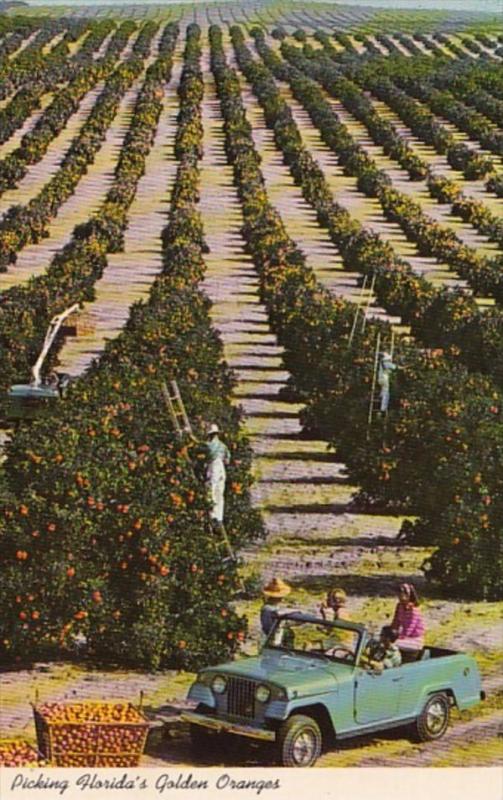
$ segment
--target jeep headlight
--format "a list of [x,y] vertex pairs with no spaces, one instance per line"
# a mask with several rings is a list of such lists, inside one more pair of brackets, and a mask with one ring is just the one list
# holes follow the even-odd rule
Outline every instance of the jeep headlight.
[[271,691],[269,687],[263,684],[259,684],[256,688],[255,693],[255,697],[258,702],[263,703],[267,703],[271,696]]
[[222,694],[226,691],[227,685],[227,681],[225,677],[220,675],[216,675],[213,680],[211,686],[213,691],[217,694]]

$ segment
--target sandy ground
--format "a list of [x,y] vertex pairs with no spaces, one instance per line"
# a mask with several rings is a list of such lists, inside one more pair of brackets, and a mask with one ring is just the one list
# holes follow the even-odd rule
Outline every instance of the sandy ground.
[[[495,764],[501,759],[501,741],[498,737],[503,679],[499,672],[503,647],[501,604],[457,602],[436,597],[426,590],[420,568],[427,551],[406,546],[395,540],[402,520],[387,515],[355,513],[350,504],[354,489],[347,481],[344,465],[326,450],[326,443],[300,437],[299,404],[286,402],[278,395],[289,377],[282,364],[281,351],[269,326],[266,312],[258,297],[258,280],[240,233],[242,218],[231,169],[226,162],[223,144],[223,125],[205,45],[204,156],[201,165],[201,211],[210,252],[206,258],[207,272],[203,287],[213,302],[213,322],[223,338],[225,356],[239,378],[234,401],[243,407],[246,428],[254,450],[255,503],[262,509],[268,532],[267,543],[243,553],[246,571],[265,581],[272,573],[286,577],[293,587],[291,602],[314,610],[328,588],[340,583],[349,593],[348,607],[354,619],[362,619],[375,627],[389,619],[395,603],[397,583],[404,578],[415,582],[424,594],[423,612],[428,624],[428,641],[465,649],[477,656],[488,695],[486,704],[467,714],[454,713],[453,725],[441,744],[414,745],[406,731],[354,740],[323,756],[318,766],[458,766],[466,763]],[[144,707],[151,716],[162,714],[171,723],[151,730],[144,764],[155,766],[201,764],[191,753],[187,729],[176,720],[193,676],[171,672],[156,674],[89,669],[85,665],[47,664],[0,675],[1,706],[0,721],[3,733],[34,738],[30,700],[123,697],[137,703],[142,690]],[[328,262],[317,259],[326,240],[312,220],[309,209],[302,205],[272,151],[263,162],[285,215],[301,234],[306,253],[323,275],[337,267],[337,254],[328,250]],[[270,752],[239,746],[235,751],[220,746],[211,756],[211,764],[254,765],[270,758]],[[250,637],[245,649],[250,653],[257,648],[259,598],[237,604],[250,618]]]

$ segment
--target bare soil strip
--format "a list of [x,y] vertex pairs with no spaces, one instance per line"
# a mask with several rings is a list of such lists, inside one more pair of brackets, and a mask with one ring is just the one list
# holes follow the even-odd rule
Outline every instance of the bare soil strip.
[[[116,116],[109,127],[101,147],[97,153],[95,159],[79,182],[75,192],[61,207],[49,230],[49,236],[41,242],[29,245],[20,251],[15,265],[6,273],[0,276],[0,289],[4,290],[14,285],[23,285],[32,277],[41,273],[47,268],[56,252],[62,248],[71,238],[74,227],[84,222],[98,209],[113,181],[115,168],[133,114],[136,101],[142,86],[145,74],[144,70],[124,96],[119,106]],[[144,64],[146,69],[156,56],[158,35],[152,43],[151,54]]]
[[178,105],[176,91],[179,81],[183,62],[177,53],[170,82],[167,88],[153,146],[146,160],[145,173],[141,179],[129,215],[129,223],[125,236],[124,251],[107,256],[108,266],[95,288],[96,294],[95,301],[84,309],[83,315],[85,324],[89,332],[72,339],[68,339],[59,356],[60,367],[63,371],[75,376],[83,373],[102,352],[107,340],[119,334],[128,317],[131,305],[147,296],[153,281],[162,268],[161,232],[166,223],[170,193],[176,171],[177,163],[173,153]]
[[54,98],[54,92],[46,92],[41,98],[40,103],[40,107],[29,116],[25,121],[22,126],[14,131],[7,141],[0,145],[0,158],[4,158],[19,146],[23,137],[33,129],[45,110]]
[[5,213],[13,204],[24,204],[30,201],[52,177],[59,167],[70,147],[74,138],[78,135],[90,114],[96,101],[104,86],[104,82],[100,82],[84,96],[78,109],[70,119],[67,125],[51,143],[42,159],[30,167],[28,172],[15,188],[5,191],[0,199],[0,219]]
[[[264,175],[270,200],[278,209],[289,234],[303,252],[321,282],[330,290],[351,301],[360,301],[360,291],[357,284],[359,274],[344,270],[340,254],[326,231],[318,223],[314,209],[304,200],[300,188],[296,186],[287,166],[284,165],[282,153],[275,144],[273,132],[267,128],[262,109],[242,75],[238,72],[240,79],[243,99],[249,120],[252,126],[254,142],[262,157],[261,169]],[[396,324],[401,323],[399,318],[390,316],[373,301],[369,309],[368,316],[380,317]],[[318,154],[311,151],[322,167]],[[230,56],[229,61],[237,69],[235,62]],[[368,302],[368,295],[365,295],[364,302]],[[335,157],[330,159],[335,163]]]
[[[408,261],[415,273],[422,275],[436,285],[460,286],[467,288],[467,282],[455,276],[446,264],[441,264],[434,258],[419,255],[416,245],[408,240],[398,224],[387,220],[377,199],[367,197],[358,190],[356,178],[345,175],[334,154],[322,140],[319,132],[313,125],[307,113],[302,106],[294,97],[288,85],[282,82],[277,82],[285,99],[288,103],[305,144],[324,172],[327,181],[334,194],[334,199],[347,209],[351,215],[367,228],[380,235],[383,240],[390,242],[399,256]],[[340,102],[326,96],[327,99],[337,114],[353,135],[360,134],[360,142],[369,141],[366,129],[345,110]],[[410,182],[404,179],[404,172],[382,154],[377,163],[382,167],[382,161],[387,161],[387,170],[400,190]],[[382,150],[369,142],[369,154],[375,157],[375,151]]]

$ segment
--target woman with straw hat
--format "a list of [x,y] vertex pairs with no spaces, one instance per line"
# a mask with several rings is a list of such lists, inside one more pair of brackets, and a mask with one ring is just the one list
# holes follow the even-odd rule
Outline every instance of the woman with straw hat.
[[264,600],[264,604],[261,609],[260,616],[261,627],[264,635],[268,635],[278,615],[279,611],[278,607],[283,599],[290,594],[292,588],[280,578],[274,577],[263,587]]

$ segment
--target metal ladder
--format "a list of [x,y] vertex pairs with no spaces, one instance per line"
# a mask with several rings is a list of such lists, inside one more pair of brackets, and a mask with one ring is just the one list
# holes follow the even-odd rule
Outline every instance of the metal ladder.
[[[176,380],[170,380],[169,388],[164,380],[161,384],[161,390],[171,417],[175,430],[179,438],[182,438],[184,434],[189,434],[195,441],[196,439],[181,396]],[[216,523],[222,536],[222,544],[227,550],[231,560],[238,561],[232,547],[231,543],[223,522],[221,523]],[[196,477],[190,456],[187,452],[186,458],[190,465],[193,476]],[[240,581],[242,590],[244,588],[243,582]]]

